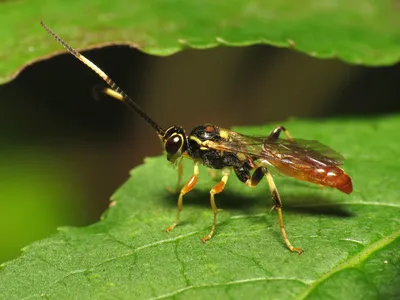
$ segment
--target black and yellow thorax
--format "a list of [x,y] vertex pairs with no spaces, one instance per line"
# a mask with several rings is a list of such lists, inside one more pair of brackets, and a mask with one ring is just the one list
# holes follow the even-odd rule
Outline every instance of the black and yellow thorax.
[[239,154],[230,151],[226,151],[221,147],[219,145],[229,142],[229,135],[228,131],[215,125],[210,124],[206,124],[195,127],[187,138],[187,152],[190,157],[195,160],[197,159],[201,160],[204,165],[210,168],[217,169],[221,169],[225,167],[238,167],[244,164],[246,161],[245,157],[240,158]]

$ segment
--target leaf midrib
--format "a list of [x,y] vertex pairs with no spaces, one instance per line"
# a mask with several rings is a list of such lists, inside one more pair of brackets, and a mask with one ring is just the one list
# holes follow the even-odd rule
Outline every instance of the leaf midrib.
[[345,269],[359,266],[363,262],[372,254],[386,246],[392,243],[398,238],[400,237],[400,229],[385,237],[366,247],[359,253],[350,257],[345,260],[340,264],[326,273],[309,285],[307,289],[302,292],[297,299],[304,299],[314,290],[318,287],[318,285],[325,281],[330,277],[339,272]]

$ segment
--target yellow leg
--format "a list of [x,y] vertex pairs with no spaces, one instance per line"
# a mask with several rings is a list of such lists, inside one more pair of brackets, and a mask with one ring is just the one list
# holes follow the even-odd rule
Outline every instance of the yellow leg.
[[280,227],[282,234],[284,240],[286,244],[290,251],[299,253],[299,254],[303,253],[303,249],[294,247],[292,245],[288,238],[284,225],[283,219],[282,208],[282,204],[278,191],[271,175],[267,170],[265,174],[265,175],[267,179],[274,203],[274,208],[277,210],[278,214]]
[[219,193],[222,192],[227,182],[230,173],[230,169],[224,169],[222,172],[223,175],[221,181],[218,183],[211,189],[210,194],[210,202],[213,212],[213,222],[211,230],[209,234],[201,239],[203,243],[211,239],[211,238],[215,232],[216,227],[216,223],[218,211],[218,209],[215,203],[215,199],[214,195]]
[[174,224],[166,228],[167,233],[168,232],[174,229],[178,223],[179,221],[180,213],[182,209],[183,205],[183,196],[194,188],[198,180],[199,168],[197,162],[194,166],[194,173],[191,177],[186,183],[181,190],[178,198],[177,209],[177,214]]
[[179,160],[178,165],[178,178],[177,183],[175,189],[170,187],[166,187],[169,192],[173,194],[177,193],[178,192],[181,185],[183,170],[183,158],[182,156]]

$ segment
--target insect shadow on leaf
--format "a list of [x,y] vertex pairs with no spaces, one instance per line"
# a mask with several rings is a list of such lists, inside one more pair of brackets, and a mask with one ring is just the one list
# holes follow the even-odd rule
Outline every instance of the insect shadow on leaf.
[[285,210],[295,212],[299,214],[316,215],[321,215],[325,216],[346,218],[355,216],[355,214],[347,209],[342,205],[334,200],[329,198],[325,195],[326,196],[303,196],[305,195],[298,196],[294,195],[292,196],[288,195],[287,197],[295,200],[285,203]]

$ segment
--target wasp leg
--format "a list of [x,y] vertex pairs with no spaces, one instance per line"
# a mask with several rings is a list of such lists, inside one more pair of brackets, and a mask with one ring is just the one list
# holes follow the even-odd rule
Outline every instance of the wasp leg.
[[212,179],[212,180],[216,181],[218,177],[219,173],[218,170],[208,169],[208,172]]
[[268,137],[268,139],[273,140],[277,140],[279,137],[282,131],[283,131],[288,140],[293,141],[293,137],[292,137],[287,129],[283,126],[278,126],[280,127],[277,127],[273,130],[271,132]]
[[166,228],[167,233],[168,232],[174,229],[178,223],[179,221],[180,213],[182,209],[183,203],[183,196],[194,188],[197,182],[198,179],[199,167],[197,162],[194,166],[194,173],[191,177],[186,183],[181,190],[178,199],[177,205],[177,209],[178,209],[176,218],[174,224]]
[[176,188],[175,192],[176,190],[176,193],[179,189],[181,184],[183,172],[183,158],[180,158],[178,165],[178,178]]
[[303,249],[293,247],[288,238],[286,232],[284,225],[283,219],[282,208],[282,203],[277,189],[273,179],[271,175],[265,167],[265,175],[269,185],[270,191],[273,199],[274,205],[273,209],[274,208],[277,210],[279,218],[280,230],[281,228],[282,235],[285,242],[290,251],[299,253],[299,254],[303,253]]
[[284,225],[282,211],[282,203],[278,191],[271,175],[265,166],[259,166],[253,173],[250,178],[250,172],[248,168],[244,167],[236,168],[234,169],[238,178],[248,186],[251,187],[255,187],[262,179],[264,175],[265,175],[269,185],[274,204],[273,209],[277,210],[279,218],[279,222],[283,238],[287,246],[292,252],[296,252],[300,254],[304,251],[300,248],[293,247],[288,238],[286,232]]
[[170,193],[175,194],[178,192],[181,184],[183,171],[183,158],[180,158],[178,164],[178,176],[177,183],[175,189],[170,187],[167,187],[167,189]]
[[224,169],[222,172],[222,177],[219,183],[216,184],[210,191],[210,203],[213,210],[213,221],[212,228],[209,234],[201,239],[203,243],[204,243],[209,240],[210,240],[214,233],[216,228],[216,223],[218,211],[218,209],[215,203],[215,199],[214,195],[222,192],[223,191],[228,179],[230,173],[230,169]]
[[271,175],[266,167],[262,166],[258,167],[253,173],[250,177],[250,166],[245,166],[235,167],[234,166],[234,170],[238,178],[248,186],[251,187],[255,187],[262,179],[264,175],[265,175],[269,185],[274,204],[273,209],[275,208],[278,212],[280,226],[284,241],[289,249],[293,252],[297,252],[300,254],[304,251],[300,248],[296,248],[292,246],[287,236],[286,231],[284,225],[282,211],[282,203],[278,191]]
[[268,171],[265,167],[258,167],[253,173],[250,179],[250,175],[248,175],[248,178],[245,182],[246,185],[250,187],[254,187],[257,186],[264,176]]

